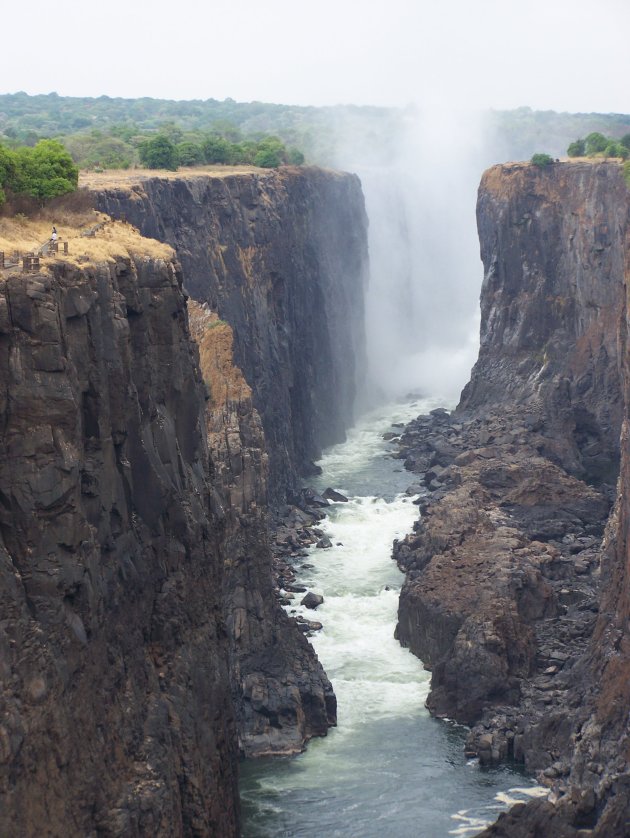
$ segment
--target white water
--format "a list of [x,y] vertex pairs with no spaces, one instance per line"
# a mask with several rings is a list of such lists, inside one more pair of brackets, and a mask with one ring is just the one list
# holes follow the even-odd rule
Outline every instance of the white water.
[[392,541],[410,531],[419,511],[403,490],[415,481],[398,460],[391,460],[392,443],[383,442],[381,435],[395,423],[404,422],[438,405],[425,400],[372,412],[351,431],[346,442],[329,450],[320,462],[323,470],[318,487],[332,486],[350,498],[348,503],[334,503],[321,527],[335,545],[326,551],[313,547],[298,580],[325,599],[315,613],[296,605],[293,610],[324,625],[311,641],[332,682],[338,701],[338,725],[325,739],[313,740],[305,753],[294,759],[263,760],[244,764],[241,789],[244,806],[244,836],[362,836],[472,836],[497,815],[515,795],[519,799],[530,790],[512,788],[529,782],[506,768],[484,771],[463,758],[463,730],[458,726],[431,719],[424,707],[430,677],[418,660],[394,640],[399,590],[404,578],[391,558]]

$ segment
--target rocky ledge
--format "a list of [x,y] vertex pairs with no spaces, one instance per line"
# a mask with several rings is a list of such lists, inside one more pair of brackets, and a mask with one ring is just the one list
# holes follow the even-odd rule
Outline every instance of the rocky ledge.
[[598,611],[599,550],[610,505],[612,487],[591,488],[539,453],[545,446],[545,427],[540,417],[530,413],[472,418],[440,410],[411,422],[400,439],[397,456],[405,458],[405,465],[418,474],[426,492],[418,501],[422,514],[412,533],[394,545],[394,556],[407,577],[400,598],[397,638],[421,658],[433,674],[428,706],[435,715],[452,718],[472,726],[467,749],[487,765],[512,757],[531,770],[553,767],[548,774],[555,777],[569,768],[562,760],[568,744],[563,722],[569,709],[566,699],[572,671],[591,636]]

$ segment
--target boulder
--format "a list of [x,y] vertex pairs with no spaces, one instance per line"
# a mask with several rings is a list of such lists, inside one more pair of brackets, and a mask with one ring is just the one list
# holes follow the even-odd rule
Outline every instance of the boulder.
[[335,502],[339,502],[344,503],[348,502],[348,498],[342,494],[332,488],[328,487],[323,493],[323,498],[330,501]]
[[301,605],[313,610],[315,609],[324,602],[323,596],[316,594],[312,592],[308,592],[301,601]]

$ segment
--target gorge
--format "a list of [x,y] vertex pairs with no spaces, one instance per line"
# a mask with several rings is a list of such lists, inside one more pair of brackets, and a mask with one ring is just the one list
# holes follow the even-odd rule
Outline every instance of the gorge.
[[[334,688],[302,631],[279,604],[268,509],[288,532],[288,520],[318,515],[299,490],[314,477],[323,449],[344,440],[365,368],[364,297],[368,271],[367,218],[358,177],[311,168],[278,170],[90,179],[85,199],[101,214],[71,241],[71,251],[86,258],[47,261],[39,275],[3,274],[0,301],[3,421],[0,456],[0,528],[2,555],[0,833],[63,835],[238,835],[240,827],[237,758],[296,754],[337,721]],[[419,484],[421,518],[394,545],[394,557],[407,576],[399,599],[397,639],[431,668],[430,711],[470,726],[465,750],[489,768],[514,759],[552,788],[552,797],[517,805],[484,835],[628,835],[628,775],[627,359],[628,190],[617,162],[575,161],[539,169],[529,164],[506,164],[486,171],[479,192],[478,223],[485,276],[481,294],[482,326],[480,356],[455,412],[436,410],[392,431],[388,452],[417,475],[398,478]],[[286,550],[300,553],[299,526]]]

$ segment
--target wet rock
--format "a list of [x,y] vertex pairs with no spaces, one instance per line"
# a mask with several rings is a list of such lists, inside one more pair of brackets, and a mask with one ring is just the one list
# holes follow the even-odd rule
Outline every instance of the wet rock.
[[316,547],[322,549],[328,549],[333,546],[331,541],[328,536],[325,535],[316,542]]
[[348,498],[339,492],[329,487],[323,493],[323,497],[327,500],[334,502],[339,502],[344,503],[348,502]]
[[312,592],[308,592],[305,597],[301,600],[301,604],[307,608],[314,610],[315,609],[324,602],[324,597],[320,595],[316,594]]

